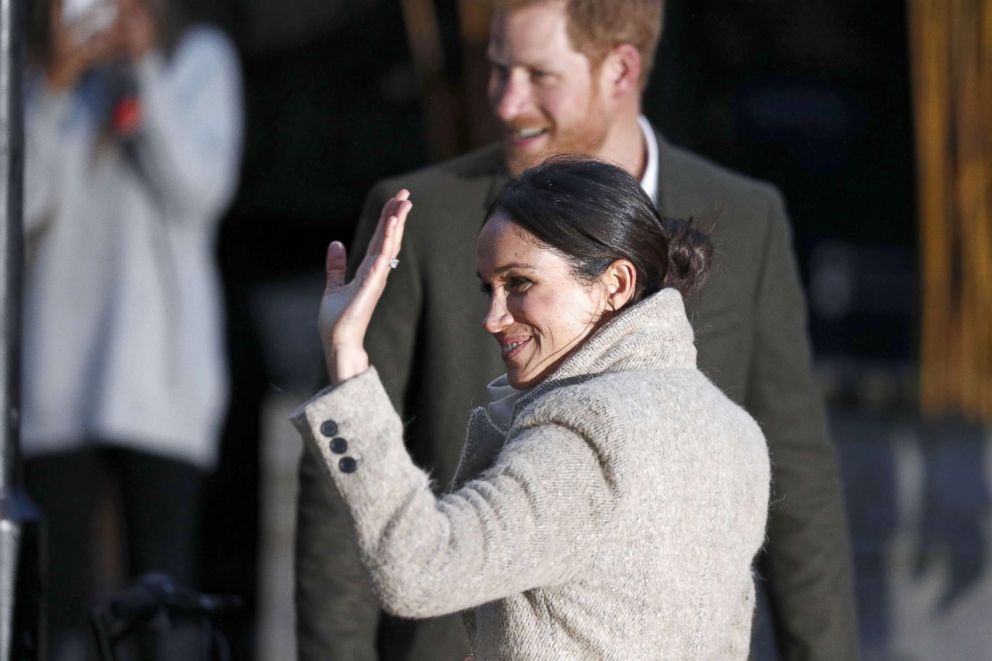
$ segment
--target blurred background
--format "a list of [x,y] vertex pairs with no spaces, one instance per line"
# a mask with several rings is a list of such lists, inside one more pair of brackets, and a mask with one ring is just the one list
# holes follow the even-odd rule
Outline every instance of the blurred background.
[[[841,464],[855,554],[859,614],[865,659],[987,659],[992,645],[992,572],[989,567],[992,389],[992,225],[990,215],[992,37],[989,2],[902,0],[668,0],[660,57],[645,99],[645,113],[672,141],[749,175],[774,182],[786,196],[811,313],[810,330]],[[225,287],[232,394],[219,468],[208,480],[202,551],[202,589],[241,594],[249,606],[233,625],[235,658],[293,659],[292,547],[299,440],[286,416],[317,384],[321,360],[312,320],[323,281],[322,262],[328,240],[349,238],[366,192],[375,180],[439,160],[485,143],[492,134],[484,97],[486,14],[473,0],[185,0],[193,15],[211,20],[228,32],[241,53],[247,116],[240,187],[222,225],[218,251]],[[774,658],[768,631],[760,631],[769,660]]]

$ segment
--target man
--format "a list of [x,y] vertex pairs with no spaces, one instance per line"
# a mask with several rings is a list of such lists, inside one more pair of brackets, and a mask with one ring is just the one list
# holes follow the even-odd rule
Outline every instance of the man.
[[[832,448],[826,434],[822,406],[811,380],[804,305],[782,199],[773,187],[739,176],[668,144],[640,115],[641,97],[660,33],[662,0],[521,0],[496,2],[489,47],[491,104],[504,130],[500,143],[450,162],[380,184],[370,193],[351,254],[360,256],[384,201],[402,186],[411,190],[414,203],[399,265],[376,312],[365,345],[394,402],[407,421],[407,442],[416,461],[431,468],[441,489],[455,470],[469,407],[487,402],[484,385],[503,371],[497,348],[479,327],[487,299],[473,290],[476,235],[488,204],[507,177],[556,153],[583,153],[617,163],[639,178],[666,217],[695,217],[711,231],[716,258],[703,296],[689,305],[702,371],[758,420],[766,434],[773,463],[774,504],[770,514],[767,546],[756,572],[766,582],[781,650],[785,659],[855,659],[858,655],[847,535]],[[301,659],[374,659],[378,611],[358,561],[344,512],[314,459],[303,457],[297,541],[297,610]],[[423,623],[391,622],[389,658],[454,659],[468,650],[456,619],[449,618]]]

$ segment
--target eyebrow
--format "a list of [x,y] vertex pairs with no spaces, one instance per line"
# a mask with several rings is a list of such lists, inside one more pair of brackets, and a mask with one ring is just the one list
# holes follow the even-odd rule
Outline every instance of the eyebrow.
[[[528,264],[517,262],[512,262],[502,266],[495,270],[494,275],[497,276],[514,269],[520,269],[532,271],[536,270],[534,267]],[[476,275],[479,279],[484,281],[485,279],[478,271]]]
[[507,58],[503,57],[498,57],[491,45],[486,51],[486,57],[489,63],[509,68],[516,67],[523,67],[531,69],[536,69],[550,71],[554,68],[554,64],[551,60],[546,61],[542,59],[539,61],[518,61],[514,63],[509,62]]

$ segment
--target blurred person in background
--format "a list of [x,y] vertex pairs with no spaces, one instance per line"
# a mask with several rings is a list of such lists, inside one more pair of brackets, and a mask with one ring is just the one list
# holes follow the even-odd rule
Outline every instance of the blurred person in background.
[[[178,8],[167,0],[58,0],[38,8],[47,27],[33,45],[26,111],[25,221],[28,247],[23,366],[23,441],[28,489],[45,512],[49,537],[49,658],[82,658],[87,642],[89,609],[100,596],[94,570],[106,554],[122,556],[129,578],[154,570],[169,572],[183,585],[196,581],[195,547],[202,476],[215,462],[219,427],[227,396],[222,335],[222,304],[213,253],[216,225],[232,195],[238,174],[243,122],[239,62],[229,39],[210,27],[185,24]],[[99,487],[106,480],[111,486],[125,547],[119,552],[97,534]]]
[[[661,33],[662,0],[496,0],[489,45],[491,106],[502,128],[502,141],[442,165],[380,183],[371,191],[350,254],[362,254],[385,200],[400,187],[418,192],[404,241],[403,256],[376,310],[365,341],[372,364],[380,365],[383,384],[406,423],[405,437],[412,458],[430,470],[438,488],[447,487],[457,465],[467,410],[488,398],[480,387],[502,371],[477,323],[485,313],[484,299],[470,285],[478,217],[509,177],[555,153],[584,153],[619,165],[636,177],[664,216],[707,220],[716,252],[707,290],[688,312],[696,335],[700,369],[759,422],[768,440],[773,469],[773,493],[766,550],[759,558],[757,573],[767,590],[780,651],[785,659],[858,659],[858,639],[854,608],[850,550],[834,450],[827,433],[822,400],[813,383],[805,306],[784,201],[773,186],[737,174],[670,144],[641,114],[641,97]],[[416,623],[381,616],[351,537],[345,509],[311,456],[305,452],[301,462],[296,561],[298,635],[300,659],[446,659],[468,652],[464,633],[455,618]]]

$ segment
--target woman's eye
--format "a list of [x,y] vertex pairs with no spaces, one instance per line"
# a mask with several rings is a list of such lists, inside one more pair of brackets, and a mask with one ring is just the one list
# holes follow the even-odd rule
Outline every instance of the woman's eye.
[[529,287],[532,283],[529,279],[520,277],[511,278],[508,282],[508,288],[514,291],[522,291]]
[[481,292],[487,296],[491,296],[492,292],[492,286],[487,283],[480,283],[479,288]]

